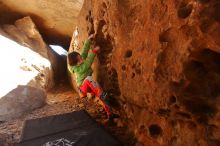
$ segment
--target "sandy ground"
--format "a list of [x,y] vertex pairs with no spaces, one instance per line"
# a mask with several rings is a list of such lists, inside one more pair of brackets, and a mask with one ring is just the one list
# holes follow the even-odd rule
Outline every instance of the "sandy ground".
[[60,85],[52,90],[53,91],[48,92],[47,100],[47,104],[44,106],[29,113],[24,114],[23,116],[17,119],[12,120],[5,122],[0,122],[0,146],[13,146],[17,144],[15,143],[18,143],[20,139],[22,127],[23,127],[25,120],[43,117],[47,116],[54,115],[71,112],[73,111],[85,109],[96,121],[102,125],[113,135],[126,146],[131,146],[135,145],[135,141],[132,135],[128,132],[127,132],[126,128],[121,125],[117,124],[110,124],[107,121],[105,113],[102,107],[98,102],[96,99],[80,98],[78,98],[78,95],[72,91],[71,87],[61,84]]

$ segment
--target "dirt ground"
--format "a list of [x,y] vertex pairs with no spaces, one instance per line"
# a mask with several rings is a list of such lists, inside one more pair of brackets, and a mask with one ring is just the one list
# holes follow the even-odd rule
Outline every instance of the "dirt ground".
[[0,146],[16,146],[19,141],[21,136],[21,132],[22,128],[24,125],[25,120],[44,117],[46,116],[55,115],[66,113],[79,110],[85,109],[96,121],[102,125],[113,135],[126,146],[131,146],[135,145],[135,140],[132,135],[127,130],[127,128],[115,123],[116,124],[109,124],[107,121],[105,113],[102,107],[98,102],[96,99],[88,98],[78,98],[78,95],[72,90],[70,86],[62,84],[61,84],[49,92],[48,91],[47,100],[47,104],[44,106],[29,113],[24,114],[23,116],[17,119],[12,120],[5,122],[0,122]]

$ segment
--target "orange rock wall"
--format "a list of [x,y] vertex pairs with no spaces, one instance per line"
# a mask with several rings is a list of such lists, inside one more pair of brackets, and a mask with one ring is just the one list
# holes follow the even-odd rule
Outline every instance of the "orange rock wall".
[[120,112],[124,125],[128,124],[129,129],[134,133],[139,142],[137,145],[167,145],[171,146],[182,145],[220,145],[220,114],[219,110],[220,96],[220,36],[220,2],[217,0],[142,0],[137,1],[129,0],[118,0],[114,1],[106,0],[86,0],[79,16],[79,29],[82,35],[81,41],[91,33],[97,33],[96,40],[102,49],[98,57],[100,64],[98,68],[98,79],[100,83],[109,93],[116,108]]

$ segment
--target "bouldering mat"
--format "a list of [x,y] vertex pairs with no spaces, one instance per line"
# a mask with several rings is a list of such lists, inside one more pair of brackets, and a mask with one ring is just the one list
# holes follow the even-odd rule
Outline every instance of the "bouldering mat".
[[110,134],[100,125],[94,120],[92,118],[86,111],[82,110],[81,111],[77,111],[60,115],[57,115],[35,119],[27,120],[24,125],[22,132],[21,140],[18,146],[122,146],[122,144],[114,137]]

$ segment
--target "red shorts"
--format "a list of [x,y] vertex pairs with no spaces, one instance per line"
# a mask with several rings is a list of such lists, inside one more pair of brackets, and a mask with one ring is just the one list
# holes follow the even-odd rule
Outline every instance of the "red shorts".
[[96,95],[98,98],[102,93],[103,92],[102,89],[97,82],[93,80],[91,76],[89,76],[85,78],[82,84],[79,88],[80,88],[80,89],[81,94],[84,98],[88,92],[89,93]]
[[107,114],[111,114],[111,110],[110,105],[108,101],[108,98],[104,96],[106,96],[106,95],[103,91],[99,84],[95,81],[93,80],[91,76],[87,76],[84,80],[81,86],[79,87],[80,91],[80,96],[83,97],[84,97],[88,94],[86,93],[90,93],[97,96],[101,101],[104,108],[107,113]]

